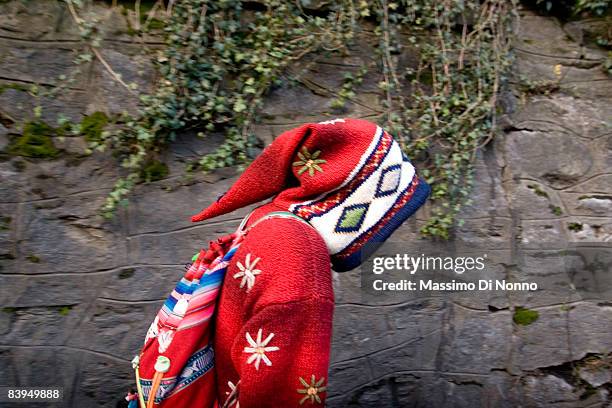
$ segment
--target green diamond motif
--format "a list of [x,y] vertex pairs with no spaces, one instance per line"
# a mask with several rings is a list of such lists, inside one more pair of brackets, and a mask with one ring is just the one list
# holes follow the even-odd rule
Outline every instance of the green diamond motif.
[[365,218],[365,216],[370,205],[366,203],[364,204],[357,204],[346,207],[343,211],[335,228],[335,232],[354,232],[359,230]]

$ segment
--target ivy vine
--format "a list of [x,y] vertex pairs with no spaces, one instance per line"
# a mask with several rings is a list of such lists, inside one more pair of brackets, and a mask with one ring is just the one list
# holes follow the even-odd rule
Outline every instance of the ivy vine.
[[[497,97],[511,61],[509,55],[511,26],[516,2],[495,0],[479,1],[440,1],[388,3],[383,0],[378,11],[380,23],[379,37],[384,79],[380,86],[386,94],[387,121],[392,133],[399,135],[408,154],[425,162],[426,167],[423,174],[432,186],[433,213],[421,231],[426,236],[448,238],[460,212],[463,206],[470,203],[469,196],[473,182],[473,165],[478,151],[494,137],[497,102]],[[399,30],[410,27],[411,35],[408,41],[421,54],[418,68],[399,73],[391,55],[403,46],[399,38]],[[410,83],[413,94],[408,101],[403,92]]]
[[[355,38],[365,24],[374,26],[377,40],[377,67],[364,68],[346,76],[331,108],[340,109],[355,96],[355,89],[372,70],[379,70],[383,79],[379,84],[384,112],[378,121],[398,139],[408,155],[419,163],[423,174],[433,187],[431,217],[421,231],[427,236],[448,238],[463,206],[468,203],[473,177],[473,165],[477,152],[494,137],[497,98],[510,63],[509,40],[516,2],[504,0],[404,0],[367,2],[362,0],[344,0],[323,6],[315,12],[308,11],[308,1],[264,0],[249,4],[250,9],[244,10],[244,2],[237,0],[197,0],[165,1],[159,0],[141,20],[141,9],[136,10],[137,22],[132,28],[145,32],[154,20],[162,27],[166,45],[154,58],[161,77],[152,93],[140,95],[139,113],[112,119],[114,124],[90,142],[93,150],[110,149],[121,157],[121,165],[129,171],[117,182],[103,209],[105,215],[111,215],[119,203],[123,203],[135,184],[143,179],[143,169],[150,165],[179,132],[194,128],[203,137],[212,132],[224,132],[225,140],[217,150],[190,164],[188,170],[209,170],[227,166],[244,166],[250,161],[259,142],[252,132],[266,92],[280,80],[289,66],[310,53],[320,52],[349,54]],[[136,85],[124,83],[97,51],[101,43],[94,23],[84,15],[84,3],[80,0],[64,0],[81,30],[86,47],[81,59],[98,59],[121,85],[134,92]],[[407,46],[419,53],[418,67],[399,69],[398,57]]]
[[166,46],[157,56],[155,61],[161,77],[154,93],[140,96],[140,113],[134,117],[125,115],[121,121],[124,125],[116,131],[104,133],[104,137],[92,147],[102,150],[109,147],[123,156],[122,166],[130,170],[128,175],[118,181],[102,210],[109,216],[139,180],[142,167],[164,147],[175,139],[177,132],[192,129],[200,130],[201,135],[214,131],[225,131],[225,141],[216,151],[191,164],[189,170],[200,169],[206,171],[225,166],[243,165],[251,159],[250,148],[259,143],[249,128],[256,119],[263,95],[279,78],[284,69],[292,62],[311,52],[323,49],[330,51],[341,49],[350,38],[350,17],[342,9],[325,17],[311,17],[301,13],[293,3],[279,0],[268,0],[263,3],[263,10],[248,13],[243,10],[243,2],[235,0],[212,1],[202,0],[183,0],[168,4],[164,29]]

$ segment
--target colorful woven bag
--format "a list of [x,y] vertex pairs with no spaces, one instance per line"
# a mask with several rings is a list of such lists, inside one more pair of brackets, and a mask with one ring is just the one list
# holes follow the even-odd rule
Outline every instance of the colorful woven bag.
[[244,229],[250,214],[242,222],[236,232],[211,242],[208,250],[202,250],[195,255],[185,274],[168,297],[149,328],[146,335],[143,349],[132,361],[136,376],[140,408],[162,407],[166,408],[194,406],[204,408],[217,407],[214,365],[214,352],[212,347],[213,327],[213,316],[220,289],[229,263],[249,230],[263,220],[275,217],[295,219],[307,223],[290,212],[272,212],[253,223],[248,229]]

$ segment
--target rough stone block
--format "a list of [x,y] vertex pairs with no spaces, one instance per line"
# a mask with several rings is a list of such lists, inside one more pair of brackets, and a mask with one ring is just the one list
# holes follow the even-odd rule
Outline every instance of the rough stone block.
[[337,361],[342,361],[371,353],[375,351],[391,347],[432,334],[435,331],[439,331],[442,323],[443,304],[435,299],[431,299],[395,306],[379,307],[357,306],[341,306],[336,308],[334,319],[334,330],[332,352],[332,360]]
[[566,237],[561,222],[556,220],[534,220],[533,221],[525,220],[521,220],[520,248],[525,250],[530,249],[560,249],[565,247],[566,243]]
[[448,372],[458,372],[480,374],[487,374],[496,369],[503,369],[506,365],[511,350],[512,318],[509,311],[500,311],[495,313],[485,312],[477,312],[454,305],[452,311],[453,323],[444,334],[444,338],[441,347],[442,370]]
[[69,305],[59,306],[8,307],[0,309],[0,314],[4,315],[1,319],[6,321],[6,331],[3,335],[3,343],[11,345],[28,346],[59,346],[64,344],[66,340],[71,334],[73,329],[82,318],[86,309],[86,305],[75,306]]
[[512,339],[512,351],[510,362],[512,372],[536,370],[540,367],[555,366],[573,360],[568,339],[568,314],[559,307],[553,307],[544,309],[538,309],[539,317],[529,325],[516,325]]
[[[64,393],[62,402],[45,402],[43,406],[51,408],[62,408],[67,406],[71,406],[72,396],[72,390],[74,383],[74,379],[78,374],[79,359],[75,354],[75,350],[65,349],[60,348],[54,349],[42,346],[38,347],[16,348],[11,351],[13,361],[18,377],[17,381],[10,384],[11,386],[32,387],[42,387],[51,386],[63,388]],[[25,403],[18,403],[25,408],[34,408],[42,406],[40,402],[35,402]]]
[[576,273],[575,265],[583,265],[579,256],[567,247],[563,249],[555,250],[544,250],[524,251],[518,256],[516,268],[512,268],[509,274],[509,281],[520,283],[534,283],[538,286],[536,291],[512,291],[507,294],[514,304],[530,307],[553,305],[559,305],[582,299],[580,288],[582,281],[582,273]]
[[128,266],[117,269],[104,274],[104,282],[101,286],[98,295],[100,298],[131,302],[146,301],[160,301],[160,304],[169,295],[185,272],[184,265],[178,264],[175,266],[156,266],[152,265],[142,266]]
[[595,139],[607,132],[607,119],[612,113],[611,109],[604,99],[580,98],[562,94],[555,94],[554,97],[534,96],[528,99],[523,109],[513,116],[513,127],[530,131],[535,131],[547,133],[568,133],[577,138]]
[[128,389],[134,387],[135,377],[130,362],[131,358],[125,360],[121,360],[93,353],[83,353],[79,356],[82,360],[78,379],[78,383],[74,388],[73,401],[71,406],[95,406],[114,407],[119,400],[125,397]]
[[364,358],[356,358],[341,362],[334,362],[333,358],[330,366],[328,388],[330,391],[330,398],[346,393],[367,383],[372,379],[371,372],[367,360]]
[[140,349],[144,340],[144,336],[150,324],[153,320],[160,306],[158,302],[129,303],[101,300],[96,300],[91,307],[82,318],[82,322],[71,335],[68,340],[68,345],[76,347],[87,343],[87,349],[111,355],[118,358],[130,360]]
[[367,357],[374,378],[378,378],[405,371],[411,371],[434,370],[436,367],[436,359],[438,355],[440,344],[442,340],[442,335],[440,331],[435,331],[429,334],[425,334],[394,347],[376,352]]
[[568,408],[570,407],[583,406],[579,401],[579,395],[574,392],[574,387],[566,382],[564,379],[557,376],[548,374],[539,376],[528,376],[523,379],[523,383],[524,403],[529,406],[538,407],[551,407],[551,406]]
[[593,193],[589,194],[579,193],[569,193],[561,192],[560,194],[566,208],[567,208],[570,215],[580,217],[585,216],[604,217],[612,213],[612,192],[606,193]]
[[[0,347],[0,386],[12,386],[18,383],[16,370],[16,366],[13,362],[12,352],[13,352],[12,348],[4,346]],[[0,321],[3,319],[0,315]],[[0,325],[0,328],[4,326]]]
[[509,206],[501,182],[501,172],[497,164],[494,156],[493,149],[488,149],[483,153],[478,153],[474,168],[474,180],[476,180],[470,192],[470,199],[473,203],[468,206],[464,207],[459,216],[462,219],[500,217],[510,217]]
[[456,228],[455,238],[458,246],[492,250],[500,250],[509,249],[511,244],[508,237],[512,236],[512,220],[508,218],[492,216],[482,219],[472,219],[466,220],[462,226]]
[[569,341],[574,359],[580,359],[589,353],[602,354],[608,353],[612,348],[612,333],[609,331],[612,326],[612,307],[610,303],[602,302],[600,304],[589,302],[573,305],[569,311],[568,321],[569,331]]
[[[130,200],[128,208],[128,224],[130,239],[138,239],[140,234],[179,232],[186,229],[201,228],[205,225],[227,222],[237,227],[240,219],[253,209],[249,207],[199,223],[193,223],[190,219],[192,215],[196,214],[218,199],[229,187],[235,178],[213,184],[212,183],[200,182],[181,186],[170,191],[164,190],[161,184],[152,184],[141,187]],[[206,245],[210,239],[217,238],[213,236],[208,237],[200,235],[200,239],[195,242],[199,245]],[[166,259],[163,263],[169,263],[170,259]],[[176,263],[183,261],[175,258]]]
[[3,306],[20,308],[41,307],[52,307],[73,306],[90,303],[100,289],[104,278],[101,274],[85,274],[75,273],[73,274],[59,274],[26,276],[22,275],[12,276],[0,276],[1,287],[0,291],[3,295]]
[[131,264],[142,262],[143,259],[146,264],[183,264],[190,261],[194,254],[202,248],[208,248],[208,242],[215,239],[220,236],[233,233],[238,226],[240,219],[235,219],[219,223],[206,224],[176,231],[143,234],[131,237],[127,241]]
[[512,208],[515,209],[523,220],[542,220],[559,218],[565,215],[565,208],[564,204],[559,197],[559,194],[553,189],[539,182],[531,180],[519,180],[513,188],[511,196]]
[[[566,133],[553,133],[533,131],[517,131],[506,134],[506,148],[509,160],[513,165],[512,171],[516,177],[527,178],[534,178],[555,188],[563,188],[573,185],[587,175],[593,164],[593,158],[587,146],[573,135]],[[551,156],[555,159],[550,160]]]
[[584,216],[579,218],[570,219],[566,221],[565,226],[568,235],[568,239],[570,242],[583,243],[589,242],[596,243],[603,243],[612,242],[612,222],[609,218],[595,217],[588,217]]
[[105,197],[95,193],[72,196],[62,199],[33,202],[24,205],[23,217],[27,222],[22,233],[24,237],[19,249],[22,260],[21,273],[33,274],[47,272],[86,272],[112,269],[126,264],[126,246],[122,241],[122,234],[118,219],[109,222],[104,220],[98,213]]
[[609,194],[612,184],[612,174],[601,174],[577,184],[574,185],[563,191],[568,192],[577,193],[592,194]]

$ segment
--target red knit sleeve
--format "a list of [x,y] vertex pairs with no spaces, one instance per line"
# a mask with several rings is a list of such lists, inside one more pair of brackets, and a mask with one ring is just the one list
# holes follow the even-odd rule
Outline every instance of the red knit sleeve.
[[262,407],[297,407],[306,403],[323,406],[326,395],[333,307],[333,303],[328,300],[311,299],[309,300],[268,306],[251,318],[245,326],[241,338],[237,339],[233,353],[234,362],[240,373],[238,400],[241,408]]
[[280,407],[284,408],[315,405],[323,406],[326,395],[334,302],[331,284],[331,274],[328,251],[320,236],[309,226],[294,220],[270,220],[252,230],[238,255],[239,260],[251,253],[250,262],[256,256],[260,259],[256,266],[261,271],[244,300],[243,307],[246,312],[246,317],[231,347],[231,359],[239,375],[238,400],[240,408]]

